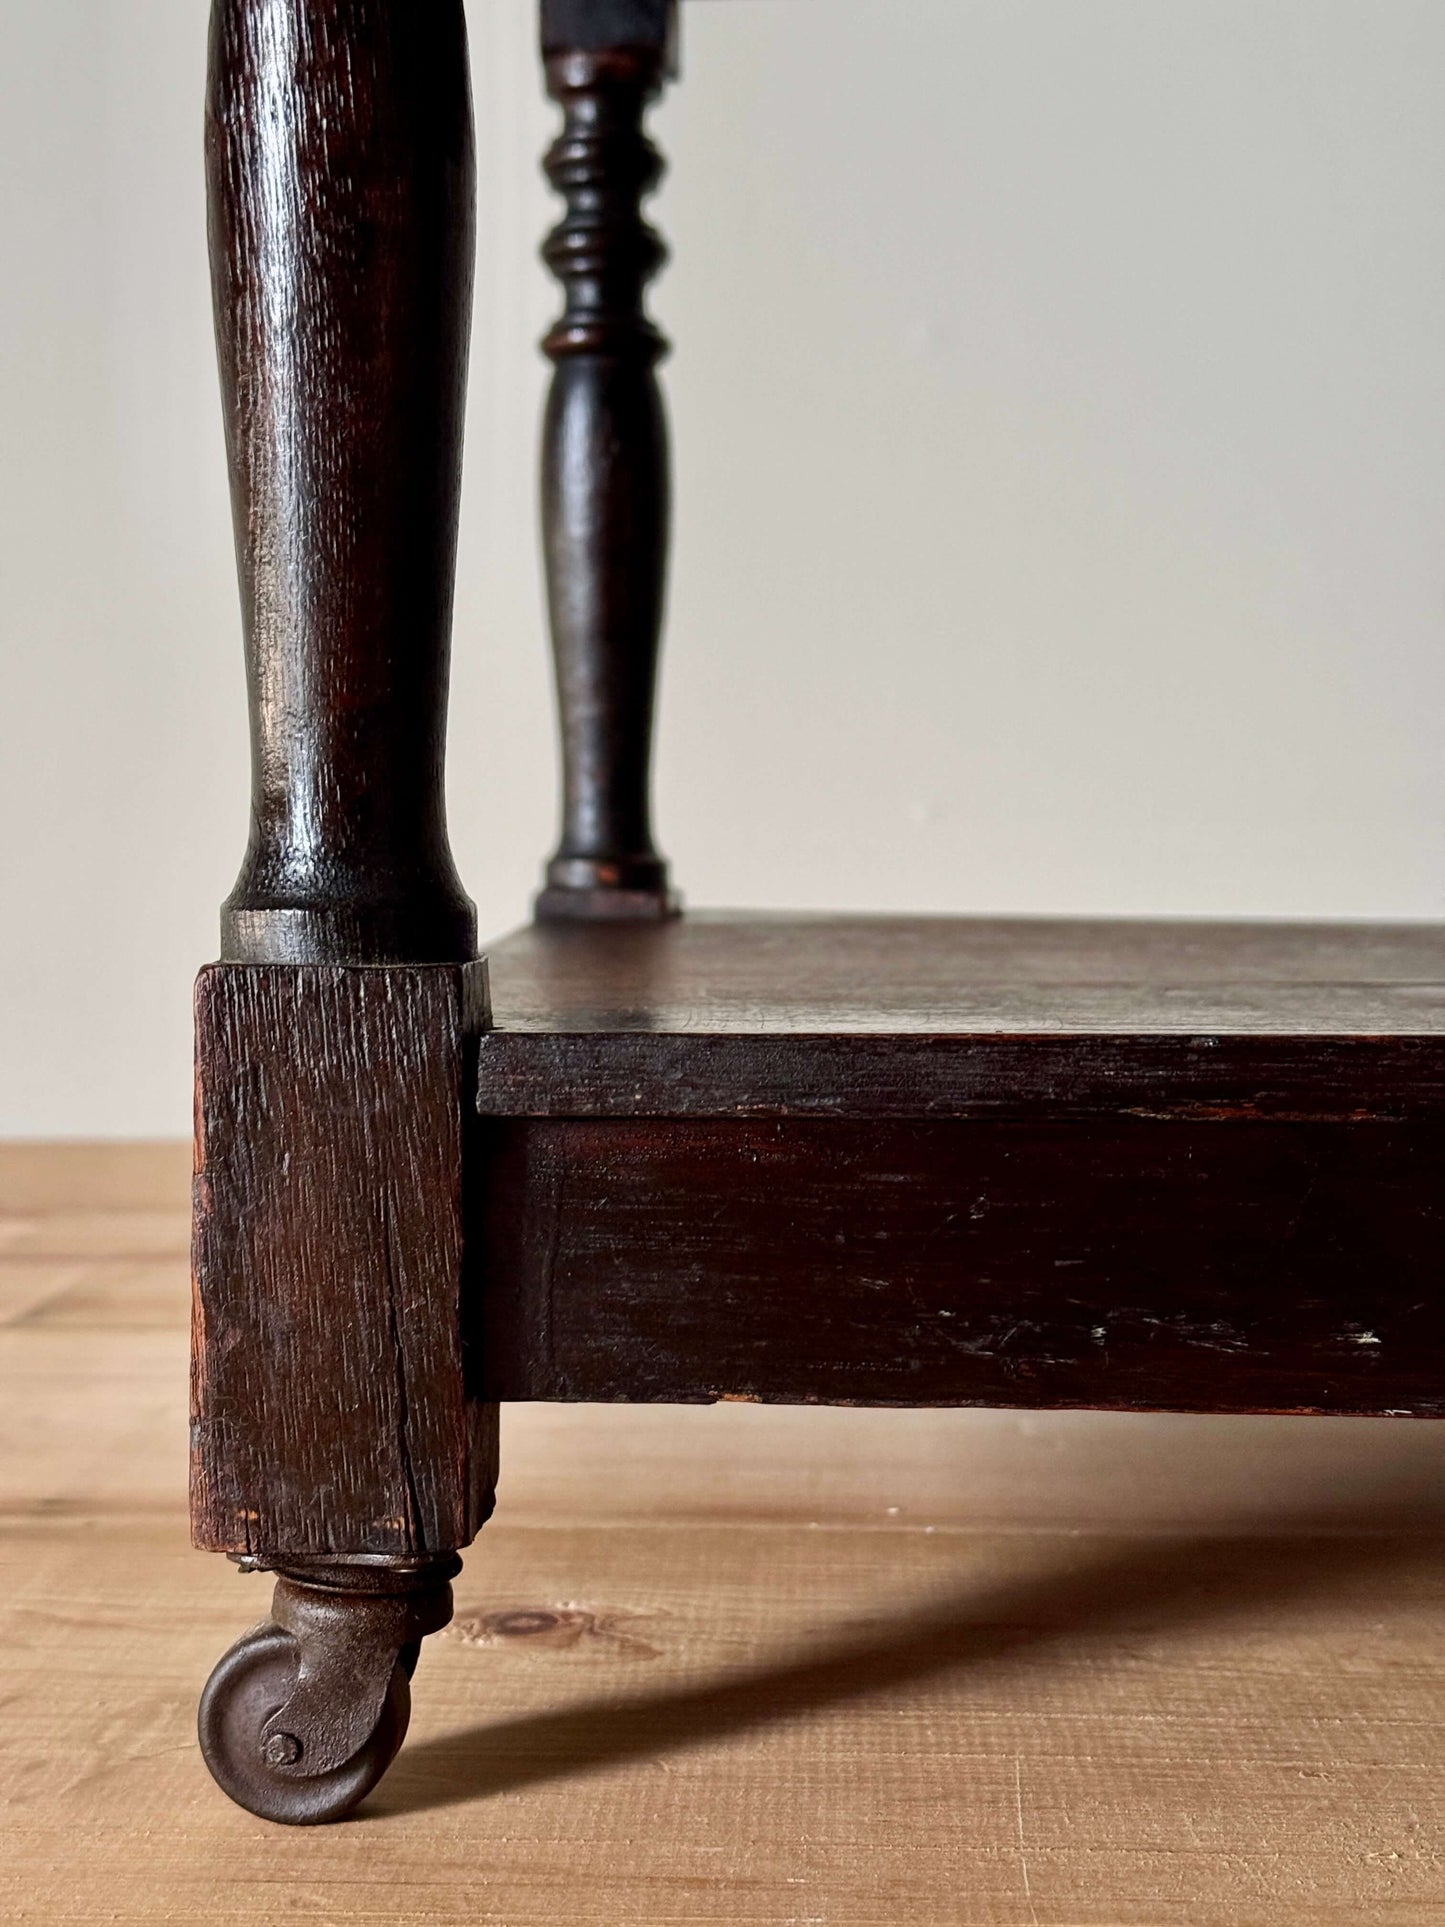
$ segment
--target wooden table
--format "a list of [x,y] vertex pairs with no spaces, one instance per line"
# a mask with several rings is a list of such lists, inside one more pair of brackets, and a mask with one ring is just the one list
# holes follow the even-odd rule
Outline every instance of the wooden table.
[[1440,1413],[1445,936],[1438,928],[683,917],[650,828],[647,779],[669,516],[666,428],[655,368],[666,347],[643,303],[663,250],[640,210],[661,169],[642,118],[674,62],[672,0],[543,0],[542,51],[565,125],[546,162],[567,211],[543,251],[566,288],[544,435],[543,530],[564,746],[563,831],[530,929],[477,956],[475,919],[446,847],[442,763],[474,194],[465,40],[459,0],[215,0],[208,144],[216,305],[246,631],[255,765],[251,843],[197,998],[198,1058],[192,1517],[196,1542],[278,1575],[272,1617],[221,1660],[202,1700],[201,1741],[216,1778],[243,1806],[280,1821],[332,1819],[371,1791],[403,1739],[420,1640],[447,1623],[457,1556],[492,1510],[500,1400],[767,1401]]

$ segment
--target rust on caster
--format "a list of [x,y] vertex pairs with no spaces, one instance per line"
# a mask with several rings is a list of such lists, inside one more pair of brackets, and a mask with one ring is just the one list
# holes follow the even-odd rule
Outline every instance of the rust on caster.
[[263,1756],[268,1767],[296,1767],[299,1777],[313,1778],[341,1768],[364,1748],[383,1713],[394,1675],[405,1649],[446,1625],[452,1610],[451,1579],[461,1564],[453,1553],[426,1560],[371,1562],[338,1560],[278,1571],[272,1606],[273,1622],[297,1641],[299,1672],[289,1698],[272,1712],[260,1733]]
[[295,1765],[301,1758],[303,1750],[301,1741],[293,1734],[283,1731],[274,1733],[266,1740],[263,1751],[265,1761],[268,1766],[277,1768]]

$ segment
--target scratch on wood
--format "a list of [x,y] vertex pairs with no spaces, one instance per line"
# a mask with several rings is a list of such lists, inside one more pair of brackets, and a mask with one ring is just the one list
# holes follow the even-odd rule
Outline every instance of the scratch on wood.
[[1032,1927],[1038,1927],[1038,1916],[1032,1893],[1025,1838],[1025,1827],[1021,1767],[1021,1760],[1016,1756],[1014,1763],[1015,1781],[1017,1843],[1023,1887]]
[[[506,1278],[507,1319],[495,1319],[482,1371],[488,1397],[671,1403],[731,1396],[778,1402],[1232,1411],[1437,1412],[1442,1404],[1436,1361],[1445,1317],[1436,1289],[1445,1242],[1445,1133],[1432,1126],[1163,1126],[844,1120],[783,1121],[523,1119],[495,1124],[476,1273]],[[977,1217],[962,1207],[983,1196],[991,1209]]]
[[389,1192],[384,1188],[379,1199],[391,1354],[394,1362],[396,1397],[396,1441],[405,1487],[404,1530],[411,1547],[418,1555],[427,1551],[409,1438],[409,1403],[405,1357],[397,1300],[397,1274],[394,1221]]

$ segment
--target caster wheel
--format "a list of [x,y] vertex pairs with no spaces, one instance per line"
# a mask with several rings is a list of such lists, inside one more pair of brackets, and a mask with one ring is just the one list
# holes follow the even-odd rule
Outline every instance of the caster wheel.
[[378,1784],[403,1742],[410,1717],[409,1668],[401,1654],[394,1669],[379,1721],[360,1750],[336,1769],[310,1777],[298,1770],[302,1762],[285,1758],[286,1747],[273,1738],[270,1758],[263,1752],[260,1735],[268,1720],[289,1698],[298,1678],[298,1649],[293,1635],[270,1623],[243,1636],[223,1657],[210,1676],[201,1699],[198,1726],[201,1750],[213,1778],[234,1802],[259,1817],[284,1824],[307,1825],[338,1820],[360,1803]]

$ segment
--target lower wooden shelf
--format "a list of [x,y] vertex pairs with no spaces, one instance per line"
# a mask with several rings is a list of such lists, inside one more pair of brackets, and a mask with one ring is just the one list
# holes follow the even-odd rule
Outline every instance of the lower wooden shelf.
[[708,917],[649,929],[534,928],[491,951],[495,1027],[482,1039],[466,1282],[484,1396],[506,1399],[715,1400],[1445,1413],[1445,931],[1425,926],[1114,924],[1013,920]]

